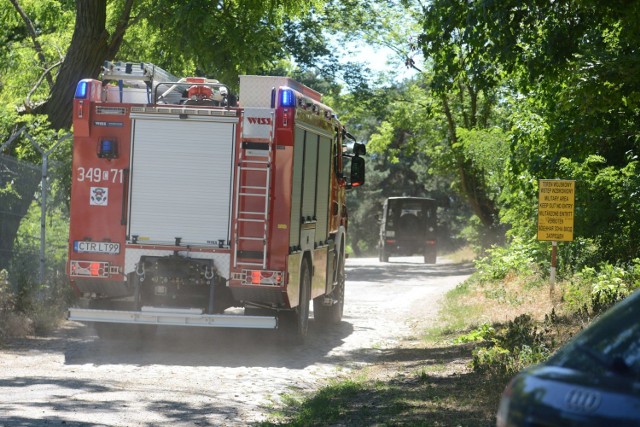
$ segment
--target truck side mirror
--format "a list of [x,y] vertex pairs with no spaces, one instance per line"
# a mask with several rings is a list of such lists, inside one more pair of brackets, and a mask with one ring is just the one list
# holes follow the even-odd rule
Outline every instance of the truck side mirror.
[[351,183],[351,187],[355,187],[363,185],[365,181],[365,160],[361,157],[356,156],[351,158],[351,174],[350,179]]
[[366,155],[366,147],[363,143],[359,143],[355,142],[353,148],[353,152],[355,156],[362,156]]

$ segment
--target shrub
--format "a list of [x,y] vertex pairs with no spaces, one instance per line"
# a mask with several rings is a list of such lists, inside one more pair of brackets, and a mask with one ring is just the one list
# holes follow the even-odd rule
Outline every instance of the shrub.
[[8,312],[14,311],[15,303],[14,298],[12,293],[9,288],[8,273],[6,270],[0,270],[0,316]]
[[501,280],[511,273],[522,275],[530,275],[534,273],[536,260],[534,257],[536,250],[532,244],[528,244],[519,239],[515,239],[506,247],[495,246],[487,250],[487,256],[479,259],[475,263],[480,281],[492,281]]
[[566,289],[564,297],[569,309],[575,312],[582,310],[589,312],[593,315],[597,315],[628,296],[632,292],[640,287],[640,259],[635,259],[627,265],[613,265],[609,263],[601,263],[597,268],[585,267],[575,275],[573,280]]
[[24,316],[16,312],[16,301],[15,296],[10,287],[8,279],[8,274],[6,270],[0,270],[0,342],[8,337],[17,336],[23,336],[32,332],[32,322]]
[[474,332],[458,338],[459,342],[480,341],[484,344],[473,350],[472,367],[477,372],[503,376],[510,376],[527,366],[544,361],[549,356],[550,351],[544,339],[544,332],[539,330],[531,316],[525,314],[517,317],[503,328],[496,332],[494,328],[484,324]]

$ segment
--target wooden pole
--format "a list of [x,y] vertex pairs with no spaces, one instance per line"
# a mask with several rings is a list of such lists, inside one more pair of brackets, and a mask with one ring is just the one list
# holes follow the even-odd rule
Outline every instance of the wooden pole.
[[556,277],[557,255],[557,241],[552,241],[551,267],[550,274],[550,278],[551,292],[555,291],[554,290],[555,281]]

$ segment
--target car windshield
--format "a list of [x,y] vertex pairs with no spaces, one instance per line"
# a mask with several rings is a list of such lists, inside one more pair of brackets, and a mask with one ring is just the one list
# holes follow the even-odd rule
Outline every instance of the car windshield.
[[[415,232],[420,229],[429,226],[434,226],[436,219],[436,209],[435,202],[428,200],[394,199],[389,201],[386,219],[386,230],[405,229],[408,231]],[[419,238],[422,236],[416,235],[415,238]]]
[[640,370],[640,293],[636,292],[604,314],[590,326],[575,337],[570,344],[562,348],[549,360],[549,364],[567,367],[585,372],[596,374],[612,373],[623,375],[631,374],[637,378]]

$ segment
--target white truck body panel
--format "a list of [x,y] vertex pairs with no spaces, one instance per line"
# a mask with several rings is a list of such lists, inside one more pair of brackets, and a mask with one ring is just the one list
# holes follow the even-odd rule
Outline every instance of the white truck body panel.
[[242,107],[255,107],[268,108],[272,107],[271,102],[271,97],[272,89],[286,86],[314,99],[320,102],[321,98],[320,93],[288,77],[267,76],[245,75],[240,75],[240,81],[239,102]]
[[[275,110],[270,108],[245,108],[243,114],[242,138],[256,142],[268,142],[272,140],[273,126]],[[248,153],[248,155],[260,155],[263,153]]]
[[219,240],[229,241],[230,237],[230,214],[236,123],[227,121],[209,120],[168,120],[165,115],[160,121],[156,115],[138,115],[132,124],[132,163],[130,176],[128,237],[138,236],[138,242],[164,244],[174,244],[176,237],[180,237],[182,245],[195,245],[216,246]]

